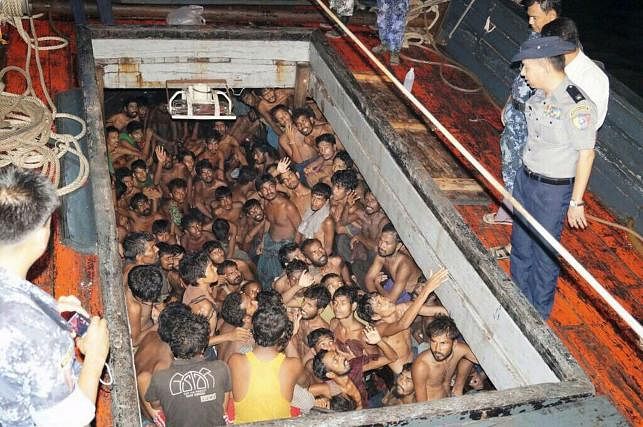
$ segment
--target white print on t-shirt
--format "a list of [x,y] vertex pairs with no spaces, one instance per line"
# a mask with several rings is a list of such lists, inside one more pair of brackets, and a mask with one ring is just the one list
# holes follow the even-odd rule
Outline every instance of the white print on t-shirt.
[[[199,396],[203,396],[207,391],[215,386],[215,380],[209,369],[205,368],[202,368],[198,371],[189,371],[183,374],[179,372],[175,373],[170,379],[169,384],[169,391],[172,396],[182,394],[184,398],[189,398]],[[215,393],[213,399],[209,394],[207,400],[213,400],[217,398]]]

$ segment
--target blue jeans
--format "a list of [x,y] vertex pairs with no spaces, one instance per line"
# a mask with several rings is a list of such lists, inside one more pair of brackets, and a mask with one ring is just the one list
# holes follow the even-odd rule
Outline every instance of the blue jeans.
[[[555,251],[527,223],[522,215],[515,211],[516,219],[514,223],[511,238],[511,275],[514,281],[526,297],[544,319],[548,318],[553,305],[555,291],[560,268]],[[513,195],[538,222],[559,241],[563,223],[569,205],[573,184],[559,185],[553,185],[540,182],[527,176],[521,169],[516,176],[514,184]]]

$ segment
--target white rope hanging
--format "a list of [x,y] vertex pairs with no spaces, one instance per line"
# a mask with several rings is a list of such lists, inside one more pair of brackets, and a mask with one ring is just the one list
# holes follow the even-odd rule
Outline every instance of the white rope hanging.
[[[24,69],[14,66],[9,66],[0,70],[0,82],[7,72],[14,71],[20,73],[26,81],[26,91],[20,95],[6,92],[4,85],[0,83],[0,168],[12,164],[22,168],[38,170],[52,181],[57,188],[60,183],[60,159],[65,155],[72,155],[78,157],[79,171],[75,179],[57,190],[59,197],[70,193],[84,185],[89,175],[89,164],[82,152],[79,141],[86,133],[85,121],[75,115],[57,112],[46,86],[39,54],[40,51],[62,49],[68,45],[68,41],[60,36],[36,36],[34,19],[43,15],[28,17],[31,36],[23,27],[23,15],[27,9],[26,3],[21,0],[3,0],[0,4],[0,23],[7,22],[14,27],[27,46],[27,53]],[[80,124],[81,130],[77,135],[60,134],[51,130],[56,119],[72,120]],[[39,76],[39,81],[48,106],[43,103],[35,94],[31,77],[29,73],[32,53],[33,52]]]

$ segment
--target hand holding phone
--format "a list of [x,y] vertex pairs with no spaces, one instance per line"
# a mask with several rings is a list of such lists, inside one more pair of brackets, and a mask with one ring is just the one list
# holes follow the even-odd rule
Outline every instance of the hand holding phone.
[[74,337],[82,337],[87,331],[90,325],[90,321],[87,317],[80,313],[75,311],[66,311],[61,313],[61,317],[66,320],[67,323],[70,330],[74,335]]

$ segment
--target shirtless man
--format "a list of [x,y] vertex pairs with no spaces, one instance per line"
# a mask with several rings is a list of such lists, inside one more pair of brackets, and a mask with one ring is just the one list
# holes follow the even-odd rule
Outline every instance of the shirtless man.
[[206,148],[198,157],[198,161],[207,160],[212,166],[212,168],[215,172],[215,176],[220,180],[224,180],[225,158],[220,143],[224,136],[217,131],[211,128],[205,138],[206,144]]
[[[161,195],[160,192],[152,187],[144,189],[142,193],[138,193],[133,195],[130,200],[130,209],[126,210],[119,208],[117,210],[119,215],[123,216],[129,219],[129,230],[133,232],[140,232],[151,233],[153,222],[164,218],[161,214],[157,212],[158,201]],[[149,199],[148,195],[154,198]]]
[[304,136],[304,140],[306,144],[314,149],[316,147],[315,142],[316,138],[321,135],[327,133],[332,134],[334,133],[331,127],[326,123],[318,123],[312,110],[307,107],[294,109],[292,116],[297,130]]
[[266,226],[265,214],[260,202],[253,198],[246,201],[243,205],[242,209],[243,217],[239,227],[238,242],[240,246],[251,258],[255,263],[258,259],[261,251],[260,248]]
[[358,220],[360,229],[359,233],[352,237],[350,241],[350,247],[352,251],[352,271],[357,277],[360,283],[364,282],[365,276],[376,255],[379,237],[384,226],[390,222],[386,214],[371,191],[367,190],[363,199],[364,205],[364,209],[357,210]]
[[130,122],[134,120],[138,120],[138,105],[135,99],[127,99],[123,105],[122,111],[112,116],[107,120],[106,125],[113,126],[122,132]]
[[339,256],[332,255],[328,256],[320,241],[316,239],[307,239],[302,242],[301,247],[302,251],[310,265],[309,270],[318,283],[323,276],[329,273],[340,274],[345,283],[352,283],[349,270],[343,259]]
[[140,265],[132,268],[129,272],[127,278],[127,288],[125,292],[125,297],[132,341],[133,345],[136,346],[145,333],[153,326],[152,315],[153,305],[159,302],[159,299],[164,282],[164,276],[160,267],[153,265]]
[[308,271],[308,266],[305,262],[298,259],[294,259],[287,264],[284,269],[284,273],[273,282],[272,288],[282,296],[282,300],[285,305],[291,307],[301,305],[301,301],[295,299],[296,296],[301,295],[302,291],[308,286],[312,285],[313,281],[312,276],[310,281],[302,280],[302,275]]
[[181,246],[183,246],[188,254],[200,251],[202,247],[205,243],[214,239],[213,234],[209,231],[203,229],[203,225],[198,217],[191,214],[187,214],[182,217],[181,226],[184,231],[181,240]]
[[313,188],[310,202],[310,206],[302,216],[302,221],[298,228],[297,241],[300,242],[305,239],[315,239],[320,241],[328,256],[332,255],[335,237],[335,220],[330,214],[330,204],[331,188],[327,185],[323,183],[317,183]]
[[334,317],[330,322],[330,328],[333,332],[336,340],[347,345],[352,349],[361,348],[362,352],[366,352],[370,354],[377,354],[380,352],[376,348],[365,343],[363,339],[364,324],[357,320],[354,315],[358,306],[357,302],[358,298],[357,288],[348,286],[342,286],[336,290],[332,298],[331,305]]
[[383,406],[394,406],[402,404],[415,403],[415,391],[412,376],[412,363],[408,363],[403,366],[402,372],[396,376],[394,385],[390,391],[385,396],[382,401]]
[[127,277],[129,272],[134,266],[143,265],[150,265],[158,262],[158,249],[155,245],[156,241],[153,235],[148,233],[135,233],[137,232],[127,234],[123,242],[125,264],[123,268],[123,285],[127,287]]
[[172,231],[172,224],[165,218],[156,220],[152,224],[152,233],[156,239],[157,243],[165,243],[171,245],[176,245],[178,242],[175,235]]
[[410,294],[422,276],[422,272],[406,251],[402,251],[403,244],[397,232],[390,222],[382,228],[377,247],[377,254],[365,277],[365,285],[369,292],[377,292],[393,302],[404,302],[410,300]]
[[330,133],[325,133],[315,138],[315,144],[319,157],[314,161],[304,168],[304,172],[307,182],[312,186],[319,182],[325,183],[329,185],[331,184],[331,177],[333,173],[334,158],[336,153],[336,140],[334,135]]
[[296,206],[289,200],[276,191],[276,181],[271,175],[265,174],[255,180],[255,186],[265,203],[264,210],[266,222],[261,247],[261,255],[257,264],[258,278],[265,290],[269,289],[274,278],[278,276],[281,270],[278,258],[278,250],[283,244],[294,240],[301,218]]
[[311,200],[311,189],[309,188],[301,182],[299,174],[292,165],[289,158],[282,158],[277,164],[277,172],[279,180],[281,184],[278,188],[286,193],[290,199],[295,205],[299,211],[302,217],[309,208]]
[[168,187],[170,182],[175,179],[191,180],[191,176],[185,166],[182,162],[176,162],[175,164],[173,157],[166,152],[161,146],[155,148],[155,154],[158,161],[154,175],[154,185],[160,186],[163,192],[164,197],[170,197],[170,191]]
[[[434,400],[452,396],[462,395],[464,386],[467,380],[472,364],[478,364],[477,359],[467,344],[454,340],[459,333],[451,317],[437,317],[427,328],[426,335],[429,339],[430,348],[419,355],[413,364],[412,374],[417,402]],[[452,389],[451,382],[456,373],[455,383]]]
[[192,205],[198,209],[204,214],[208,214],[210,211],[209,206],[215,199],[215,190],[218,188],[226,185],[226,183],[216,178],[213,165],[207,159],[203,159],[196,162],[195,168],[196,174],[199,179],[193,184],[192,199]]
[[219,151],[221,154],[224,163],[219,165],[222,172],[224,170],[230,171],[241,166],[247,165],[248,163],[239,145],[239,141],[229,132],[229,127],[227,122],[219,120],[214,121],[214,127],[222,136],[219,146]]
[[141,152],[137,149],[126,144],[120,144],[120,134],[119,130],[112,126],[108,126],[105,130],[106,142],[108,154],[108,160],[110,163],[110,173],[114,173],[115,169],[122,167],[127,167],[131,161],[131,159],[134,159],[143,157]]
[[222,343],[217,346],[217,351],[218,359],[227,363],[231,355],[237,353],[244,354],[251,350],[254,343],[250,332],[252,325],[252,316],[255,312],[257,308],[257,303],[253,299],[241,292],[236,291],[229,294],[224,299],[221,310],[221,315],[223,322],[219,329],[219,333],[223,334],[242,329],[248,334],[248,340],[245,342],[240,340],[236,341],[230,341]]
[[247,114],[242,116],[238,116],[234,124],[231,128],[229,134],[242,144],[246,139],[256,138],[260,138],[264,132],[264,130],[258,112],[255,108],[250,108]]
[[318,328],[329,328],[328,323],[321,318],[320,314],[330,302],[330,294],[326,288],[321,285],[313,285],[304,290],[302,303],[300,309],[302,317],[299,330],[295,341],[298,353],[301,357],[307,353],[308,349],[305,344],[305,340],[309,333]]
[[279,104],[271,110],[271,114],[274,121],[279,125],[283,132],[279,137],[279,145],[282,150],[293,162],[293,166],[298,173],[303,177],[305,166],[317,157],[317,152],[314,146],[311,146],[305,142],[305,138],[303,134],[297,130],[290,111],[286,106]]
[[159,411],[155,410],[148,402],[143,399],[148,388],[153,374],[158,371],[169,368],[173,360],[173,355],[168,344],[177,319],[176,313],[189,311],[188,307],[181,303],[170,303],[159,315],[158,323],[141,341],[136,351],[134,360],[137,379],[138,394],[140,398],[142,415],[146,418],[151,420],[158,417]]
[[189,183],[179,177],[169,182],[168,185],[169,199],[166,199],[162,206],[161,211],[165,218],[170,220],[176,227],[180,227],[182,218],[189,210],[189,201],[188,197],[189,189]]
[[242,166],[239,170],[239,175],[236,180],[236,184],[232,187],[232,194],[233,200],[243,203],[250,199],[260,199],[260,197],[256,191],[254,185],[257,175],[253,167],[249,166]]
[[254,167],[257,175],[261,175],[267,173],[269,168],[277,162],[273,151],[270,146],[264,143],[256,143],[253,148]]
[[179,268],[179,272],[183,281],[187,286],[183,295],[183,302],[188,305],[200,297],[204,297],[209,303],[215,304],[215,300],[211,290],[211,286],[217,283],[219,278],[216,268],[206,252],[201,251],[195,254],[185,256],[181,261]]
[[334,173],[331,179],[331,185],[330,211],[335,221],[336,227],[335,245],[337,254],[346,260],[350,260],[352,256],[352,251],[350,247],[350,239],[359,231],[358,224],[360,205],[358,202],[359,197],[355,190],[358,185],[358,179],[355,171],[349,170],[342,170]]
[[157,242],[159,261],[159,265],[163,271],[169,286],[167,291],[171,293],[173,298],[177,301],[182,301],[182,298],[185,286],[181,279],[177,269],[180,262],[178,256],[186,254],[182,246]]
[[[382,354],[376,356],[364,355],[348,359],[345,354],[337,351],[328,351],[322,350],[316,354],[313,360],[313,371],[318,378],[323,381],[331,380],[341,388],[350,380],[358,391],[358,395],[349,394],[357,402],[358,408],[368,408],[368,396],[363,377],[365,372],[395,363],[398,357],[395,351],[380,335],[377,329],[369,325],[363,329],[363,339],[367,344],[379,347]],[[316,396],[321,395],[330,397],[330,387],[328,383],[312,386],[308,389]]]
[[141,159],[139,159],[132,162],[131,167],[134,188],[135,187],[138,189],[143,189],[149,187],[153,187],[154,183],[152,178],[148,171],[147,165],[145,161]]
[[446,310],[440,306],[428,306],[424,305],[430,295],[447,277],[447,269],[442,269],[430,277],[428,281],[418,292],[417,298],[411,303],[395,304],[375,292],[362,296],[358,302],[358,314],[361,319],[369,323],[373,323],[383,337],[397,352],[399,359],[389,366],[395,374],[400,373],[404,364],[413,361],[413,354],[411,346],[411,335],[410,326],[418,314],[424,316],[435,316],[441,314],[446,314]]
[[[219,241],[213,240],[205,243],[202,248],[202,251],[207,253],[214,266],[218,268],[221,265],[226,261],[226,255],[224,251],[222,243]],[[253,266],[249,262],[236,258],[228,258],[228,261],[233,262],[241,273],[244,280],[254,280]]]
[[294,89],[289,89],[260,88],[257,94],[259,96],[260,100],[256,107],[263,120],[271,127],[278,136],[282,134],[282,129],[273,119],[271,112],[273,108],[280,104],[288,106],[292,105],[292,99],[294,95]]
[[233,200],[232,192],[228,186],[219,186],[214,193],[214,201],[211,205],[213,218],[222,218],[237,226],[242,212],[243,203],[239,202]]

